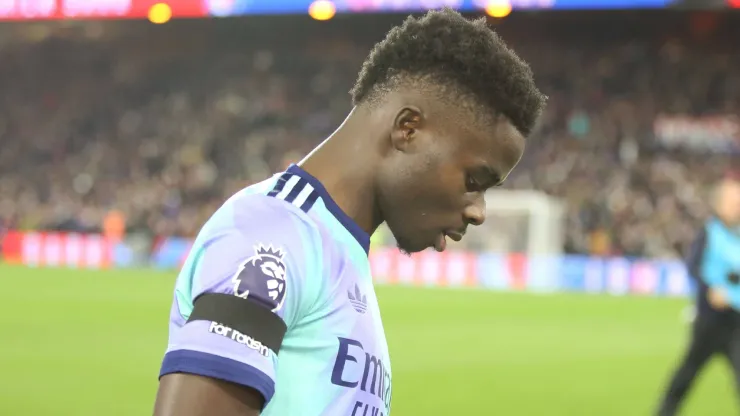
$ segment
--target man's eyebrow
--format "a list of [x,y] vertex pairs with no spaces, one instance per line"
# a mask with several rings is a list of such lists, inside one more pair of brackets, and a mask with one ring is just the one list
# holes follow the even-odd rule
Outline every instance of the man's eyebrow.
[[502,178],[499,172],[494,168],[487,164],[481,166],[483,171],[489,179],[491,186],[497,187],[503,184]]

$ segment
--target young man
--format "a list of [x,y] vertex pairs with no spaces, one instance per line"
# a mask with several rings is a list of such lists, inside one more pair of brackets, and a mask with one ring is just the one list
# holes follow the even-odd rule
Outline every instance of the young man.
[[713,355],[719,353],[727,357],[732,367],[736,382],[736,388],[740,388],[740,307],[737,303],[740,266],[740,220],[740,181],[730,177],[719,184],[715,192],[713,204],[715,214],[700,231],[693,245],[687,264],[690,275],[697,281],[697,313],[693,323],[691,342],[680,366],[674,374],[657,412],[658,416],[673,416],[677,414],[684,399],[699,372]]
[[447,237],[460,240],[469,224],[477,225],[485,221],[484,191],[501,183],[521,158],[525,143],[546,101],[535,85],[531,71],[482,20],[469,21],[449,9],[406,20],[374,48],[363,66],[352,92],[354,107],[342,126],[295,167],[233,195],[203,227],[177,281],[171,314],[169,343],[162,367],[155,416],[358,415],[388,416],[390,409],[392,378],[387,346],[367,258],[370,236],[381,223],[386,222],[402,250],[411,254],[431,247],[444,251]]

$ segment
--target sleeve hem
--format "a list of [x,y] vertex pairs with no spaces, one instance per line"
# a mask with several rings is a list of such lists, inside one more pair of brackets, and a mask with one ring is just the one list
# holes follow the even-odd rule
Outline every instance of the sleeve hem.
[[222,380],[252,388],[259,392],[263,397],[266,405],[272,399],[275,389],[274,382],[268,375],[252,366],[238,361],[212,354],[197,351],[185,350],[177,350],[166,353],[161,368],[159,378],[165,375],[173,373],[188,373]]

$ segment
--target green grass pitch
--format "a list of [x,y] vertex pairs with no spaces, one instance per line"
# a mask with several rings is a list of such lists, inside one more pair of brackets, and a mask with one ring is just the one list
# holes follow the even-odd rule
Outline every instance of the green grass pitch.
[[[466,290],[378,287],[378,293],[391,352],[393,373],[392,415],[619,416],[650,415],[659,394],[684,347],[688,328],[679,319],[680,312],[689,300],[575,295],[532,295]],[[168,315],[175,273],[147,271],[80,271],[0,266],[0,416],[99,416],[151,414],[160,361],[166,345]],[[725,361],[718,359],[702,374],[685,407],[685,415],[708,416],[737,414],[733,384]]]

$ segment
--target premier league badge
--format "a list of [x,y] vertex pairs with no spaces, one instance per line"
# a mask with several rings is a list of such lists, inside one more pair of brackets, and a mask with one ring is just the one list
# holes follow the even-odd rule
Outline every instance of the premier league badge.
[[270,245],[266,246],[260,244],[254,248],[255,254],[242,263],[232,279],[234,292],[236,296],[246,299],[250,298],[264,304],[274,312],[279,310],[283,305],[286,289],[286,266],[283,260],[285,254],[282,249],[274,248]]

